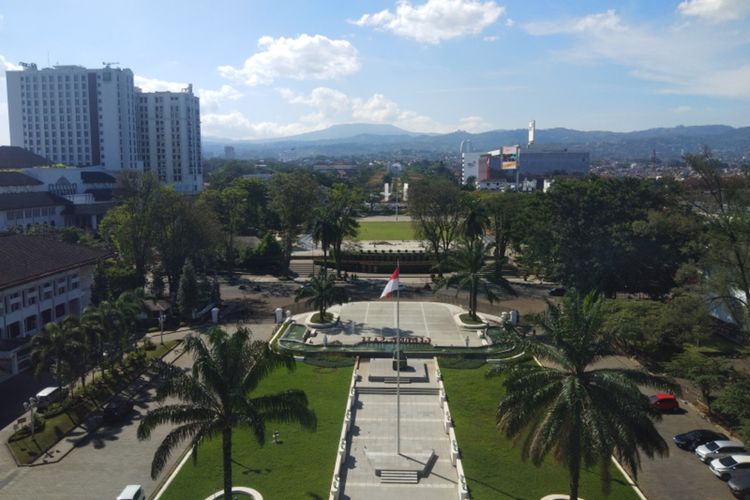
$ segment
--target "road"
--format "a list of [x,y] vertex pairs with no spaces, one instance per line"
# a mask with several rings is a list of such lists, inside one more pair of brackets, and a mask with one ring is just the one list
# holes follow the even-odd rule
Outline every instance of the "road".
[[[665,414],[661,422],[656,423],[656,428],[669,445],[669,457],[650,459],[642,456],[642,467],[638,474],[637,483],[649,500],[730,500],[734,498],[725,483],[712,474],[708,467],[697,459],[694,454],[677,448],[672,439],[674,435],[702,428],[723,432],[706,420],[691,405],[683,405],[685,413]],[[638,364],[630,359],[621,357],[608,357],[596,364],[596,368],[606,367],[611,368],[638,368]]]

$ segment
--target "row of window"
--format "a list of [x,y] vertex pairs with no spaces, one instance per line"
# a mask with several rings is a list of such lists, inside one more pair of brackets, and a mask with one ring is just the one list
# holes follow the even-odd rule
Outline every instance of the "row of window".
[[80,284],[80,276],[76,273],[45,282],[40,285],[27,288],[22,291],[15,292],[4,296],[0,296],[0,315],[4,315],[6,311],[10,313],[20,310],[23,307],[29,307],[37,304],[38,301],[45,301],[50,299],[54,296],[58,296],[66,294],[70,290],[75,290],[79,288]]
[[29,208],[22,210],[11,210],[6,212],[6,219],[8,222],[12,222],[25,219],[33,219],[43,217],[53,217],[57,215],[57,207],[42,207],[40,208]]

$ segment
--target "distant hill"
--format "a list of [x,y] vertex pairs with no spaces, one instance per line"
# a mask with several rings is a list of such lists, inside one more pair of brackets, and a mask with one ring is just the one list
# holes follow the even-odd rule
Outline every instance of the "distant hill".
[[[475,152],[496,149],[502,145],[525,144],[527,137],[526,129],[488,131],[476,134],[460,131],[443,134],[424,134],[409,132],[391,125],[350,124],[335,126],[319,131],[266,141],[229,141],[211,138],[203,138],[204,154],[221,155],[225,144],[234,145],[238,157],[263,158],[280,156],[307,157],[319,155],[335,157],[388,154],[416,154],[438,157],[457,154],[461,141],[471,139]],[[718,157],[728,160],[750,160],[750,127],[735,128],[721,125],[683,126],[628,132],[584,131],[562,128],[537,130],[537,144],[592,152],[592,160],[603,159],[627,160],[649,158],[655,149],[658,158],[667,161],[681,158],[685,153],[698,153],[707,145]]]

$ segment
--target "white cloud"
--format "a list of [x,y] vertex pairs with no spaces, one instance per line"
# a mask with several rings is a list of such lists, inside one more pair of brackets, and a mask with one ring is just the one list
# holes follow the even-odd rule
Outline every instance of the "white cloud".
[[530,34],[539,36],[563,34],[571,36],[576,42],[572,48],[555,55],[557,59],[566,63],[605,61],[627,68],[630,76],[663,84],[656,92],[677,94],[715,96],[733,98],[750,99],[750,62],[747,38],[740,32],[721,29],[709,24],[691,25],[684,23],[672,26],[653,26],[646,24],[631,25],[622,21],[614,10],[564,21],[530,23],[523,27]]
[[364,14],[358,20],[348,21],[358,26],[369,26],[385,30],[402,37],[411,38],[421,43],[437,44],[442,41],[472,34],[479,34],[487,27],[495,23],[505,12],[505,7],[498,5],[495,1],[463,0],[428,0],[425,4],[414,6],[407,0],[400,0],[397,4],[394,13],[387,9],[373,14]]
[[673,109],[674,112],[677,113],[687,113],[691,111],[693,109],[689,106],[685,105],[681,105]]
[[483,132],[489,130],[493,128],[492,124],[486,121],[480,116],[473,115],[466,117],[460,119],[460,129],[463,130],[474,133]]
[[678,6],[678,11],[684,15],[706,19],[710,21],[717,22],[728,21],[740,19],[750,15],[750,1],[746,0],[684,0]]
[[487,42],[493,42],[497,41],[499,37],[494,35],[490,35],[492,36],[487,36],[483,37],[483,40]]
[[289,78],[299,80],[318,80],[339,78],[353,73],[359,70],[360,66],[357,49],[348,40],[333,40],[321,35],[312,35],[303,34],[295,38],[280,37],[276,39],[266,35],[258,40],[259,51],[248,58],[240,68],[227,65],[218,67],[219,74],[226,78],[242,82],[249,85],[269,84],[279,78]]
[[189,84],[178,82],[174,82],[144,77],[139,75],[134,75],[134,85],[138,87],[145,92],[156,92],[160,91],[179,92],[186,88]]
[[9,61],[2,55],[0,55],[0,75],[4,76],[5,71],[9,71],[20,70],[22,69],[20,65],[15,64]]
[[204,89],[200,89],[196,92],[200,99],[201,109],[203,113],[215,113],[218,109],[221,103],[228,101],[232,101],[237,100],[242,97],[242,94],[230,85],[224,84],[218,90]]
[[513,19],[509,18],[507,18],[505,22],[506,27],[512,27],[515,25],[515,21]]
[[389,123],[408,130],[423,132],[448,132],[457,128],[436,121],[429,117],[410,110],[404,110],[394,101],[381,94],[377,93],[367,98],[351,97],[338,90],[326,87],[317,87],[308,94],[300,94],[288,89],[278,89],[280,95],[287,103],[303,106],[312,110],[289,123],[282,123],[267,121],[253,122],[240,112],[236,111],[225,113],[210,113],[202,115],[202,132],[208,136],[236,139],[259,139],[281,137],[322,129],[337,123],[363,122],[372,123]]
[[560,34],[570,34],[590,32],[601,32],[613,30],[622,30],[619,17],[614,10],[609,10],[605,12],[593,14],[584,17],[562,20],[528,23],[523,27],[529,34],[538,36]]

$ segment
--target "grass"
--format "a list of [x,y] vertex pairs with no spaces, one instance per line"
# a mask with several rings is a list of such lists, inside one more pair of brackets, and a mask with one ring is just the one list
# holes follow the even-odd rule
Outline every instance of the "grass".
[[468,313],[464,313],[459,316],[459,318],[464,324],[471,325],[481,325],[486,323],[480,319],[477,317],[473,317],[469,314]]
[[[9,447],[19,463],[24,464],[31,464],[45,452],[59,441],[71,430],[84,421],[88,414],[96,409],[98,405],[102,404],[116,392],[110,387],[105,387],[95,402],[89,399],[75,408],[69,409],[53,417],[48,418],[43,429],[35,433],[33,441],[31,436],[9,442]],[[146,351],[146,359],[150,360],[163,357],[179,341],[171,340],[161,344],[156,344],[156,348],[150,351]]]
[[321,320],[321,316],[319,312],[314,314],[310,317],[310,323],[314,323],[318,324],[325,323],[333,321],[334,317],[332,313],[328,312],[325,313],[323,318]]
[[[265,447],[260,447],[248,430],[240,429],[233,434],[233,485],[255,488],[268,500],[285,499],[328,498],[329,491],[351,375],[351,368],[321,368],[299,363],[295,372],[289,373],[284,370],[277,370],[263,380],[254,395],[279,392],[292,388],[304,390],[312,407],[316,413],[318,421],[317,432],[306,431],[294,424],[269,424],[267,431],[268,437]],[[204,498],[222,488],[221,439],[215,439],[204,444],[199,450],[197,465],[189,460],[169,487],[162,499]],[[269,438],[274,430],[279,431],[282,444],[276,445]]]
[[403,222],[374,222],[368,221],[366,222],[360,221],[358,233],[356,237],[351,239],[356,240],[378,241],[385,240],[415,240],[416,238],[412,223],[407,221]]
[[[484,379],[487,368],[469,369],[459,369],[441,368],[465,470],[472,498],[477,500],[510,498],[520,500],[524,499],[535,500],[552,493],[567,494],[569,479],[567,470],[550,457],[539,468],[521,460],[520,445],[515,447],[495,429],[495,414],[497,405],[504,392],[500,378]],[[580,498],[605,498],[601,491],[598,470],[582,470]],[[612,500],[634,500],[638,498],[619,472],[612,466],[611,492],[608,498]]]

